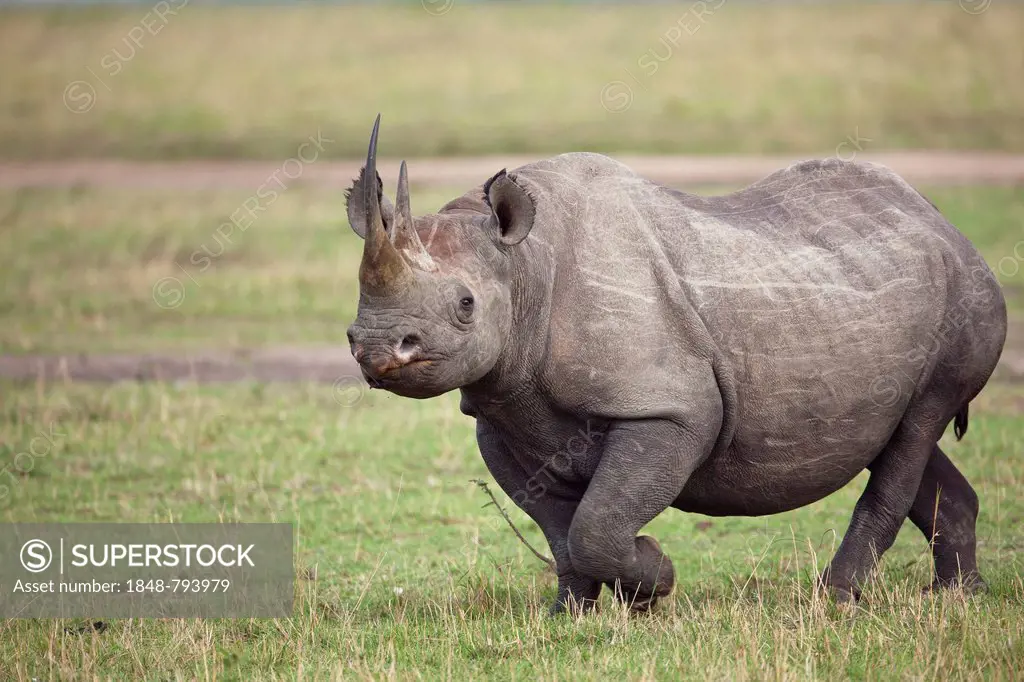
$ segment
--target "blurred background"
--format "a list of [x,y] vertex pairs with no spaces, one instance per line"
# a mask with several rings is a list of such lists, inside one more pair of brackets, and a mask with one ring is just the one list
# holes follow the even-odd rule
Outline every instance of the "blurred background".
[[[670,3],[419,0],[353,3],[166,0],[102,3],[0,2],[0,521],[292,521],[297,527],[298,598],[294,622],[120,623],[97,645],[72,642],[47,622],[0,624],[0,678],[199,678],[255,679],[268,671],[290,678],[295,670],[394,675],[467,678],[503,670],[551,679],[566,660],[585,678],[668,677],[697,664],[697,679],[800,679],[810,669],[825,677],[1013,677],[1024,659],[1023,485],[1024,319],[1024,3],[1007,0],[772,2],[705,0]],[[554,592],[554,578],[514,539],[468,478],[489,479],[454,394],[422,403],[366,391],[349,361],[345,331],[355,316],[361,243],[346,224],[344,194],[363,161],[373,117],[382,113],[380,152],[386,191],[393,194],[398,159],[409,159],[414,214],[430,212],[505,168],[567,151],[599,151],[622,159],[653,179],[697,193],[732,191],[800,158],[829,157],[887,162],[929,197],[979,248],[1005,287],[1011,334],[996,378],[971,407],[971,434],[948,449],[983,499],[979,556],[995,595],[971,608],[914,610],[841,625],[805,608],[812,574],[824,564],[864,484],[863,477],[819,505],[766,519],[714,519],[670,513],[652,523],[681,584],[664,620],[564,628],[550,641],[546,620],[500,629],[523,612],[536,616]],[[915,529],[907,528],[887,559],[886,590],[913,594],[930,578],[930,554]],[[540,532],[499,493],[528,538],[543,548]],[[590,655],[610,641],[616,655]],[[83,379],[130,379],[113,385]]]
[[729,0],[671,3],[508,3],[462,0],[431,0],[384,3],[220,3],[170,0],[99,6],[43,2],[4,7],[2,152],[9,159],[111,158],[133,159],[288,158],[307,135],[319,129],[335,140],[325,152],[327,158],[360,157],[373,115],[382,111],[389,153],[409,157],[523,153],[535,156],[582,149],[616,153],[828,153],[857,131],[879,149],[1023,149],[1024,103],[1020,37],[1024,7],[1004,0],[963,0],[958,2],[749,2]]

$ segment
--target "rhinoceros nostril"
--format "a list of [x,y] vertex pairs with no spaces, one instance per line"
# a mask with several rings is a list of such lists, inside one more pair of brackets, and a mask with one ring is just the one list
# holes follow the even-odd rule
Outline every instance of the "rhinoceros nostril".
[[409,334],[402,338],[399,344],[399,348],[400,352],[407,354],[411,353],[418,349],[421,343],[421,338],[415,334]]

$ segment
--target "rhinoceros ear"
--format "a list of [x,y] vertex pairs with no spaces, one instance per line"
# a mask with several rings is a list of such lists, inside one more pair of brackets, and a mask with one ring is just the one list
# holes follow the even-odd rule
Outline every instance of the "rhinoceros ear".
[[534,199],[525,188],[518,183],[515,178],[503,169],[486,182],[483,188],[484,194],[492,211],[492,221],[496,222],[499,240],[505,244],[512,245],[517,244],[527,237],[533,226],[536,212]]
[[[347,205],[347,214],[349,222],[352,228],[361,238],[365,239],[367,234],[366,215],[363,186],[366,181],[365,166],[351,187],[345,192]],[[382,220],[389,237],[394,223],[394,210],[393,206],[387,197],[383,195],[383,185],[379,174],[376,174],[377,196],[380,203]]]

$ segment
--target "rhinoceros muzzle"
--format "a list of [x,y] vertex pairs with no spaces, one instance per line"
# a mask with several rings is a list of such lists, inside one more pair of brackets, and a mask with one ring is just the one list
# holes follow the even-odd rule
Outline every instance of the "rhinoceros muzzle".
[[421,342],[418,335],[411,334],[389,335],[383,339],[375,339],[363,341],[355,341],[352,346],[352,353],[367,380],[372,386],[389,377],[397,376],[397,372],[403,368],[423,362]]

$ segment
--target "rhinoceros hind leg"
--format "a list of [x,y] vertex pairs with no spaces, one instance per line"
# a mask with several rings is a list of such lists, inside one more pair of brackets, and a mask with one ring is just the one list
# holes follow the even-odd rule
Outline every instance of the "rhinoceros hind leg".
[[892,545],[916,498],[924,473],[945,423],[934,417],[935,411],[922,409],[910,409],[883,450],[868,467],[871,475],[865,490],[857,502],[849,527],[834,558],[822,577],[822,581],[839,602],[854,601],[859,598],[861,587],[884,552]]
[[909,516],[931,545],[934,561],[935,577],[930,589],[961,587],[971,592],[984,590],[986,586],[979,573],[976,558],[976,521],[979,509],[978,497],[969,483],[939,447],[935,446],[926,468]]

